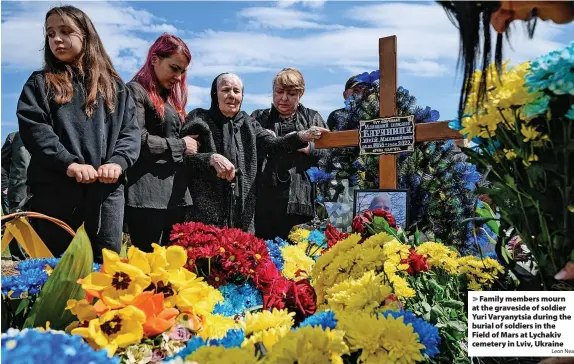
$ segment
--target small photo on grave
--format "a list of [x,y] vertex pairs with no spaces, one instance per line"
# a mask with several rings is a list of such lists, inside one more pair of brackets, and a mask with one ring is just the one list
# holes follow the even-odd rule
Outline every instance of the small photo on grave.
[[353,217],[368,210],[373,211],[380,208],[391,213],[395,218],[397,226],[400,226],[403,230],[407,228],[408,214],[408,190],[399,190],[385,189],[383,190],[356,190],[354,196],[354,212]]

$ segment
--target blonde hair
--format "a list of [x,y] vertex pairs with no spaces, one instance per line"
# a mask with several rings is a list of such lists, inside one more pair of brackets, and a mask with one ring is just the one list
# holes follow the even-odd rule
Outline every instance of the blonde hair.
[[281,70],[273,79],[273,89],[277,85],[283,88],[289,88],[294,89],[298,92],[300,97],[304,94],[305,88],[305,82],[303,76],[299,70],[292,68],[287,67]]

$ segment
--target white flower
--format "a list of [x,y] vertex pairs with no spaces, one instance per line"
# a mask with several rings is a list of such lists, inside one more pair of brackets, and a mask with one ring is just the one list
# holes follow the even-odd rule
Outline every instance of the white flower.
[[131,345],[125,350],[125,354],[127,358],[125,363],[130,364],[146,364],[150,362],[152,358],[153,351],[152,346],[145,344],[139,344],[137,345]]

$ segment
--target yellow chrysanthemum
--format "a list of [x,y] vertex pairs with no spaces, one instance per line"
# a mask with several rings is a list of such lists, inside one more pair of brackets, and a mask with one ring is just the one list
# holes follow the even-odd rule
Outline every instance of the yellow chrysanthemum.
[[350,353],[343,339],[344,333],[338,330],[323,329],[319,327],[311,327],[307,326],[294,331],[290,331],[275,345],[268,355],[267,359],[269,363],[288,363],[315,364],[328,363],[343,364],[342,355]]
[[309,230],[300,228],[297,228],[291,232],[288,236],[288,239],[295,244],[296,244],[303,241],[308,239],[310,232]]
[[295,279],[297,271],[302,271],[308,274],[311,272],[311,269],[315,262],[312,258],[306,255],[304,250],[301,250],[298,246],[292,245],[287,245],[280,248],[284,262],[284,267],[282,273],[286,278],[291,279]]
[[287,325],[283,325],[279,326],[273,327],[263,330],[254,332],[251,335],[247,335],[242,344],[242,347],[247,347],[251,350],[255,350],[254,346],[257,342],[261,342],[265,346],[266,350],[270,350],[274,345],[288,333],[291,331],[291,326]]
[[246,336],[252,333],[279,326],[285,326],[292,327],[294,324],[294,313],[284,310],[279,310],[274,308],[274,309],[270,311],[266,310],[254,313],[248,312],[246,313],[245,318],[241,323],[243,327]]
[[490,288],[500,274],[504,273],[504,268],[495,260],[488,257],[482,259],[474,256],[466,256],[458,259],[459,265],[459,274],[465,274],[468,280],[470,290],[477,291]]
[[238,326],[233,318],[220,315],[215,315],[209,314],[204,316],[204,320],[201,328],[198,333],[198,335],[205,340],[214,339],[222,339],[226,335],[228,330],[238,328]]
[[458,253],[442,244],[434,242],[425,242],[416,248],[416,253],[426,257],[430,268],[441,268],[452,274],[456,274],[458,270]]
[[387,275],[389,282],[392,287],[393,291],[398,298],[411,298],[416,295],[416,291],[408,285],[408,283],[406,279],[396,274]]
[[364,311],[370,313],[374,312],[384,306],[385,301],[392,293],[392,289],[388,286],[384,284],[384,275],[376,275],[374,271],[368,271],[359,280],[348,279],[326,290],[326,295],[327,307],[336,312],[348,310],[353,311]]
[[103,249],[103,268],[104,272],[94,272],[90,274],[82,280],[82,289],[94,292],[101,294],[102,301],[111,309],[115,309],[123,307],[129,304],[150,285],[152,279],[136,266],[120,261],[120,256],[115,252],[107,249]]
[[239,348],[225,348],[221,346],[205,346],[200,348],[185,358],[185,362],[195,362],[201,364],[214,363],[237,364],[245,364],[258,363],[260,360],[247,350]]
[[424,360],[420,352],[425,347],[418,342],[418,334],[414,330],[411,324],[405,326],[402,316],[396,319],[391,316],[385,317],[381,315],[377,316],[373,316],[363,312],[345,312],[347,313],[338,315],[338,325],[345,333],[345,339],[348,344],[350,351],[353,352],[361,350],[359,361],[369,363],[388,363],[409,364]]
[[110,358],[116,352],[118,348],[123,348],[140,342],[144,335],[143,325],[146,321],[146,314],[141,310],[133,306],[128,306],[119,310],[113,310],[107,312],[98,318],[91,320],[88,327],[75,328],[71,331],[72,335],[78,335],[87,339],[87,341],[97,349],[106,349]]
[[313,243],[309,243],[309,241],[305,241],[298,243],[296,246],[301,250],[307,255],[311,257],[317,257],[319,256],[323,253],[324,249],[317,245]]
[[313,281],[317,296],[317,301],[320,305],[324,302],[326,289],[349,278],[354,279],[359,279],[368,271],[382,272],[386,259],[384,248],[388,243],[396,242],[396,239],[387,233],[380,233],[370,237],[359,245],[358,243],[361,239],[360,235],[356,234],[352,234],[346,239],[340,242],[319,258],[313,267],[312,274]]

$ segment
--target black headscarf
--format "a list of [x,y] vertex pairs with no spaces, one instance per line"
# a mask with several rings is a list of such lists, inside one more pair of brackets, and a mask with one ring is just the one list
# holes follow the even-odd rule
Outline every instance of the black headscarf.
[[[241,127],[246,120],[248,116],[245,112],[241,111],[241,103],[239,106],[239,111],[232,117],[228,117],[222,114],[219,106],[217,94],[217,83],[221,76],[231,73],[226,72],[219,75],[213,80],[211,88],[211,104],[209,112],[211,118],[222,127],[223,133],[223,147],[222,154],[231,161],[238,170],[240,170],[244,163],[243,158],[244,158],[243,147],[241,140],[241,136],[239,132]],[[243,95],[244,88],[242,84],[242,93]]]

